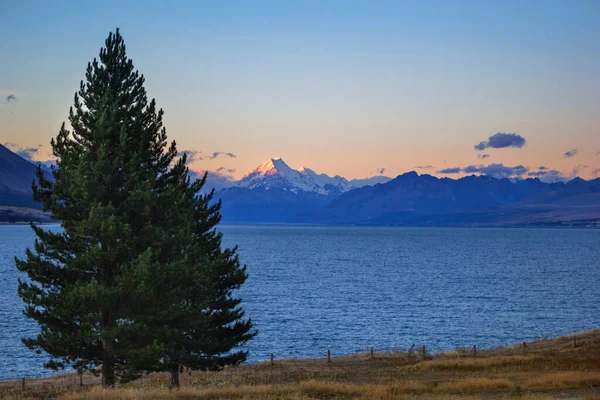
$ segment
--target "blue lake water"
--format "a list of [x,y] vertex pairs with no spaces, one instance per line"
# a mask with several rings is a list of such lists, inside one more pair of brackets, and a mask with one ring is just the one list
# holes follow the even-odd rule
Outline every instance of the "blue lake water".
[[[230,226],[221,226],[225,245],[239,245],[240,258],[248,267],[249,279],[239,294],[244,300],[244,308],[260,332],[248,346],[251,362],[267,359],[272,351],[276,357],[324,357],[328,348],[335,355],[362,351],[372,346],[377,349],[396,348],[407,349],[412,344],[425,344],[433,351],[465,346],[493,347],[546,336],[551,337],[600,327],[600,230],[556,229],[415,228],[283,226]],[[18,274],[12,258],[24,255],[25,249],[33,244],[34,234],[27,226],[0,226],[0,379],[48,374],[42,365],[45,356],[35,355],[21,344],[20,338],[37,332],[36,325],[22,316],[22,304],[16,293]]]

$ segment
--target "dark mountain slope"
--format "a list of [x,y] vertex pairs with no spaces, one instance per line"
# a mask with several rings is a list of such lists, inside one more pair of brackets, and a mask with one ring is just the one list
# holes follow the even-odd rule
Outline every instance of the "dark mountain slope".
[[37,166],[12,152],[4,146],[0,145],[0,205],[31,208],[38,208],[41,206],[33,201],[31,185],[36,176]]
[[267,190],[261,188],[253,189],[234,187],[219,191],[214,197],[222,200],[222,208],[223,222],[252,223],[282,223],[303,222],[302,216],[322,207],[330,200],[330,196],[323,196],[312,193],[300,192],[295,193],[282,189],[271,189]]
[[414,171],[399,176],[387,183],[353,190],[345,193],[308,217],[306,222],[333,224],[415,225],[457,225],[521,225],[562,223],[569,220],[588,221],[593,224],[600,220],[600,180],[588,181],[576,179],[567,183],[547,184],[535,179],[512,182],[508,179],[497,179],[486,176],[470,176],[455,180],[447,178],[439,179],[429,175],[418,175]]

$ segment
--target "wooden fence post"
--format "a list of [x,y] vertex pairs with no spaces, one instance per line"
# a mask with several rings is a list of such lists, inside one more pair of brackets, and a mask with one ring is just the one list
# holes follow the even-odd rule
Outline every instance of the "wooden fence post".
[[573,335],[573,348],[576,348],[577,347],[576,336],[577,335]]
[[272,353],[270,353],[270,364],[271,366],[274,365],[274,354]]
[[25,390],[26,386],[25,382],[25,378],[23,377],[21,381],[21,386],[22,390]]
[[424,344],[422,347],[422,355],[424,359],[426,355],[426,347]]
[[331,363],[331,353],[330,349],[328,349],[327,354],[327,359],[328,363]]
[[410,357],[413,351],[413,349],[415,346],[415,344],[412,344],[408,352],[408,356]]
[[83,386],[83,371],[79,371],[79,386]]
[[374,350],[372,346],[370,349],[370,358],[373,359],[374,357]]
[[476,345],[473,345],[472,352],[474,357],[475,355],[476,357],[477,352]]

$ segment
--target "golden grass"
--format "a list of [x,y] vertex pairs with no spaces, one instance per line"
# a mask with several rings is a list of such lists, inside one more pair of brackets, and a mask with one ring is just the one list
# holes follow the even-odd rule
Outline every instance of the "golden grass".
[[160,389],[106,389],[92,390],[89,392],[66,395],[61,398],[70,400],[87,399],[162,399],[236,399],[244,398],[265,399],[279,397],[291,394],[292,393],[281,388],[277,388],[267,385],[201,389],[191,388],[181,388],[176,390]]
[[[97,399],[118,400],[175,399],[200,399],[204,400],[237,399],[267,400],[278,399],[282,400],[301,399],[356,399],[379,400],[406,399],[464,400],[481,399],[473,394],[493,393],[510,388],[510,382],[500,379],[468,379],[460,382],[452,382],[437,386],[427,386],[417,382],[402,383],[388,386],[376,385],[331,384],[326,382],[312,381],[291,385],[272,386],[268,385],[205,389],[183,388],[177,390],[159,389],[144,390],[140,389],[92,390],[88,392],[68,394],[60,398],[67,400]],[[522,399],[537,400],[543,400],[552,398],[546,396],[535,395],[521,397]]]
[[296,384],[276,385],[263,385],[201,389],[185,387],[177,390],[159,389],[124,389],[108,390],[100,389],[82,393],[69,394],[60,398],[71,400],[90,399],[172,399],[284,399],[288,399],[355,398],[390,399],[399,394],[404,394],[427,391],[425,385],[394,385],[394,387],[384,387],[380,385],[362,385],[333,383],[321,381],[308,381]]
[[528,379],[523,383],[522,388],[526,390],[537,391],[549,391],[573,388],[589,388],[600,387],[600,371],[568,371],[566,372],[562,372],[546,374]]
[[330,364],[325,359],[275,360],[274,365],[264,363],[228,368],[220,372],[197,372],[181,375],[182,388],[168,391],[168,375],[160,373],[148,375],[139,380],[111,390],[102,390],[98,383],[99,378],[89,374],[84,376],[84,387],[77,386],[78,380],[69,374],[28,381],[26,391],[21,390],[19,381],[5,382],[4,387],[0,385],[0,398],[22,400],[32,398],[75,399],[220,399],[261,400],[356,399],[379,400],[406,399],[423,400],[509,399],[514,396],[521,399],[542,400],[557,398],[583,398],[600,400],[600,334],[593,332],[577,336],[577,346],[573,346],[572,337],[535,341],[523,346],[506,347],[494,350],[480,350],[475,358],[466,353],[455,355],[448,353],[428,355],[431,359],[421,361],[404,353],[375,354],[373,359],[367,353],[333,358]]
[[470,358],[450,359],[423,361],[416,366],[421,369],[434,371],[437,370],[443,371],[448,370],[473,370],[493,368],[512,368],[531,364],[540,360],[540,357],[536,355],[520,356],[502,356],[479,358]]
[[433,393],[457,394],[488,393],[492,393],[509,389],[513,386],[508,379],[496,378],[492,379],[483,377],[481,378],[471,378],[450,382],[440,384],[434,388]]

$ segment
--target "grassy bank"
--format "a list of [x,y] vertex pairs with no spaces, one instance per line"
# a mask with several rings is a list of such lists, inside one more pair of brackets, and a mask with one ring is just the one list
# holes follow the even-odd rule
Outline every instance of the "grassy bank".
[[0,397],[10,399],[43,398],[82,399],[285,399],[495,399],[513,398],[534,399],[600,399],[600,330],[577,335],[575,344],[572,337],[564,337],[551,340],[542,340],[491,350],[478,351],[474,354],[472,349],[463,349],[430,355],[421,352],[365,353],[342,357],[333,357],[330,363],[325,359],[275,360],[273,365],[269,362],[230,368],[220,372],[195,372],[182,375],[182,387],[177,390],[168,390],[168,376],[164,374],[153,374],[113,390],[102,390],[99,385],[99,378],[89,375],[83,377],[83,386],[79,387],[79,376],[70,374],[27,381],[23,391],[21,381],[0,382]]

